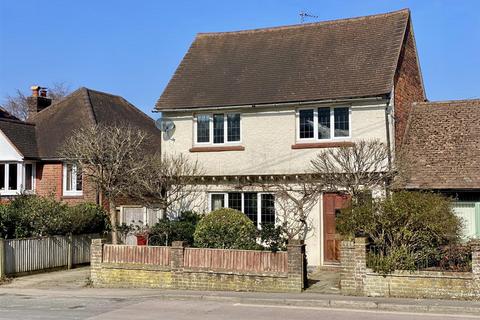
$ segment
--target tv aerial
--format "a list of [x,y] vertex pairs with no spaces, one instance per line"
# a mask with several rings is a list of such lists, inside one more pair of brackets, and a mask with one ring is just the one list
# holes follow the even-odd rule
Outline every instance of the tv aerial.
[[165,118],[161,117],[163,118],[160,118],[155,121],[155,125],[160,131],[164,133],[163,136],[165,140],[169,140],[172,139],[173,134],[175,130],[175,124],[171,119]]

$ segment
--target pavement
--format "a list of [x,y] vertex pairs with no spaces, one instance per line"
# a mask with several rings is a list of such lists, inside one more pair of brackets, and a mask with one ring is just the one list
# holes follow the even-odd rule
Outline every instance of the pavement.
[[[442,319],[480,319],[480,301],[466,301],[356,297],[310,292],[286,294],[282,293],[214,292],[147,289],[114,289],[94,288],[88,287],[88,267],[70,270],[33,275],[14,279],[10,282],[0,286],[0,319],[111,319],[150,319],[147,314],[153,317],[153,313],[139,313],[139,309],[157,310],[156,315],[172,313],[167,319],[191,319],[205,311],[205,319],[224,319],[228,309],[233,315],[228,314],[228,319],[242,319],[234,315],[248,311],[249,318],[257,314],[259,319],[269,319],[265,314],[277,314],[279,318],[291,313],[309,315],[316,314],[329,315],[324,319],[350,319],[348,315],[352,315],[352,319],[395,319],[408,319],[438,317]],[[131,312],[138,312],[138,317],[125,317]],[[175,311],[179,304],[184,306]],[[194,309],[202,310],[195,314]],[[297,319],[295,316],[288,319]]]

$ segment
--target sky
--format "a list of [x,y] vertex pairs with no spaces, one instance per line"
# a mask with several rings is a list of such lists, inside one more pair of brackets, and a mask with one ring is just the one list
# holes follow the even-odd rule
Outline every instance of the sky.
[[8,93],[14,95],[16,88],[28,93],[31,85],[49,86],[56,82],[64,82],[73,90],[81,86],[120,95],[154,118],[159,116],[152,112],[154,105],[198,32],[232,31],[295,24],[301,23],[299,13],[303,11],[319,17],[307,19],[306,23],[381,13],[407,8],[411,9],[415,37],[428,100],[442,100],[480,98],[480,0],[414,0],[410,1],[390,0],[306,0],[300,1],[286,0],[188,1],[136,0],[84,0],[80,1],[54,0],[37,1],[29,0],[0,0],[0,106]]

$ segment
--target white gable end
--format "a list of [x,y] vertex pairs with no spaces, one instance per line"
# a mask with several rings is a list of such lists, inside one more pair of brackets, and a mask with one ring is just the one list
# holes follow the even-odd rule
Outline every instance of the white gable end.
[[22,161],[23,157],[18,151],[8,138],[6,137],[4,133],[0,130],[0,161]]

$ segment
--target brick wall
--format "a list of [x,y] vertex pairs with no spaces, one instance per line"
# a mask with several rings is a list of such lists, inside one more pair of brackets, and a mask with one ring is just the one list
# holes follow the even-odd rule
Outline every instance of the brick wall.
[[373,272],[373,270],[366,268],[366,243],[364,238],[358,238],[353,242],[342,242],[341,262],[342,266],[341,279],[341,290],[343,294],[352,295],[413,298],[436,298],[459,299],[480,299],[480,246],[474,248],[472,254],[473,258],[472,267],[472,272],[443,272],[421,271],[409,272],[411,271],[395,271],[393,274],[383,275]]
[[407,31],[404,39],[404,43],[399,58],[399,60],[394,80],[394,95],[395,117],[395,144],[400,149],[411,108],[413,102],[421,102],[425,100],[423,84],[422,83],[421,73],[419,69],[419,62],[417,58],[415,42],[412,31],[411,24],[410,22],[407,27]]
[[288,245],[288,271],[283,273],[261,272],[246,272],[235,270],[206,270],[202,268],[184,268],[184,255],[185,249],[182,242],[174,242],[169,252],[170,262],[168,266],[155,264],[135,263],[110,263],[103,260],[104,240],[96,239],[92,242],[91,255],[91,279],[94,287],[131,287],[177,289],[200,290],[256,291],[271,292],[299,292],[303,290],[305,277],[304,270],[304,244]]
[[91,187],[86,179],[84,179],[83,186],[83,196],[67,197],[62,196],[63,185],[63,165],[60,161],[56,163],[37,163],[36,170],[35,191],[38,196],[53,196],[56,200],[65,202],[69,204],[75,204],[85,202],[96,202],[96,191]]

